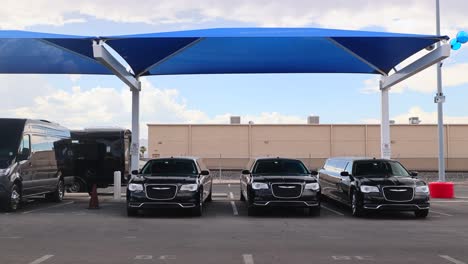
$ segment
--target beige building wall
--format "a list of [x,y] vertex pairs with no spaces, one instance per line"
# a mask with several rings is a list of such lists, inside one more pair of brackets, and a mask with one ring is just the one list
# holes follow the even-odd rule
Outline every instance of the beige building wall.
[[[149,143],[148,152],[150,157],[181,156],[196,156],[203,157],[210,168],[239,169],[244,167],[250,157],[267,156],[274,157],[278,156],[302,159],[310,168],[318,168],[322,166],[325,159],[334,156],[357,156],[380,157],[380,125],[374,125],[162,125],[149,125],[148,127]],[[437,170],[437,125],[391,125],[392,157],[401,161],[411,170],[433,171]],[[468,171],[468,125],[445,125],[445,131],[447,171]]]

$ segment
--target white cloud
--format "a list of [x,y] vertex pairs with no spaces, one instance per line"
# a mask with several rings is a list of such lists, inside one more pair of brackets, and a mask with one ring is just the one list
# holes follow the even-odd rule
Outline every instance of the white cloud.
[[[391,117],[390,119],[395,121],[398,124],[409,124],[409,117],[417,117],[421,120],[421,124],[437,124],[437,111],[432,112],[428,112],[424,111],[421,107],[415,106],[408,110],[408,112],[398,115]],[[444,124],[468,124],[468,116],[450,116],[444,115]],[[363,119],[361,123],[374,124],[380,124],[380,119],[371,118],[367,119]]]
[[[0,111],[0,116],[7,117],[38,118],[54,121],[72,129],[78,129],[87,127],[106,126],[131,128],[131,92],[127,89],[117,89],[113,87],[97,87],[84,91],[78,86],[71,87],[70,91],[54,88],[38,75],[24,75],[15,82],[16,87],[11,86],[12,78],[1,76],[0,85],[7,88],[4,84],[10,85],[11,89],[0,89],[0,96],[8,99],[9,105],[3,105]],[[143,78],[140,106],[141,137],[147,137],[147,123],[228,123],[231,114],[227,113],[211,117],[198,109],[191,109],[185,105],[184,100],[176,89],[160,89],[153,86],[147,79]],[[305,118],[274,113],[262,113],[258,115],[247,115],[242,117],[243,122],[253,121],[257,123],[305,123]],[[24,90],[20,87],[29,87]]]

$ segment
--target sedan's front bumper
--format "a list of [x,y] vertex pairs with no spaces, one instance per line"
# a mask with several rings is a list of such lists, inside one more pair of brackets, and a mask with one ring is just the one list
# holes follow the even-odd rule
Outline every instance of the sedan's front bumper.
[[259,190],[253,190],[251,189],[249,193],[249,206],[262,207],[300,207],[305,208],[312,207],[316,207],[320,206],[320,195],[321,195],[319,191],[305,190],[301,193],[300,197],[294,198],[279,198],[273,195],[271,189]]
[[430,200],[429,195],[420,193],[415,194],[412,200],[403,202],[391,201],[386,200],[382,194],[377,194],[370,193],[372,194],[365,194],[363,201],[363,208],[371,210],[392,211],[409,211],[426,210],[430,208]]
[[151,199],[147,197],[145,192],[131,192],[127,190],[127,206],[132,208],[145,209],[154,209],[187,208],[192,208],[199,204],[199,192],[178,192],[174,198],[165,200],[161,200]]

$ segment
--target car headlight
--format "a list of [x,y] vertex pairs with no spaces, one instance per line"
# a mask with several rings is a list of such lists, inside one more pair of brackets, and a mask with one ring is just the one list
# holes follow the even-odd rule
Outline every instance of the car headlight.
[[362,185],[360,188],[362,193],[378,193],[379,191],[378,187],[374,186],[372,186]]
[[143,191],[143,185],[141,184],[130,183],[128,186],[128,190],[134,192],[139,192]]
[[312,190],[316,191],[320,189],[320,187],[319,183],[308,183],[305,185],[305,189],[308,190]]
[[5,176],[9,174],[10,170],[10,168],[6,168],[8,169],[0,169],[0,176]]
[[182,185],[180,189],[180,191],[197,191],[198,187],[198,185],[196,184],[185,184],[187,185]]
[[265,189],[269,189],[268,184],[259,182],[256,182],[252,183],[252,189],[256,190]]
[[415,189],[417,193],[424,193],[428,194],[429,192],[429,187],[426,185],[422,185],[424,186],[417,186]]

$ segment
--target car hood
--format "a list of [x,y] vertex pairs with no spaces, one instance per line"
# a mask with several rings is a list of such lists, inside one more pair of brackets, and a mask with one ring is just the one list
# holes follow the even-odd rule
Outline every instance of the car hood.
[[156,176],[144,175],[138,179],[135,179],[134,182],[141,182],[145,184],[188,184],[197,183],[197,178],[195,177],[183,176]]
[[303,176],[305,175],[295,176],[296,175],[278,176],[258,175],[254,175],[253,177],[253,181],[258,182],[268,182],[272,183],[279,182],[284,183],[293,182],[297,183],[298,182],[317,182],[317,179],[314,177],[309,175]]
[[360,177],[356,177],[356,179],[362,184],[360,185],[381,186],[412,186],[421,185],[425,183],[419,179],[414,178],[410,177],[397,177],[393,176],[391,177],[380,177],[376,178]]

